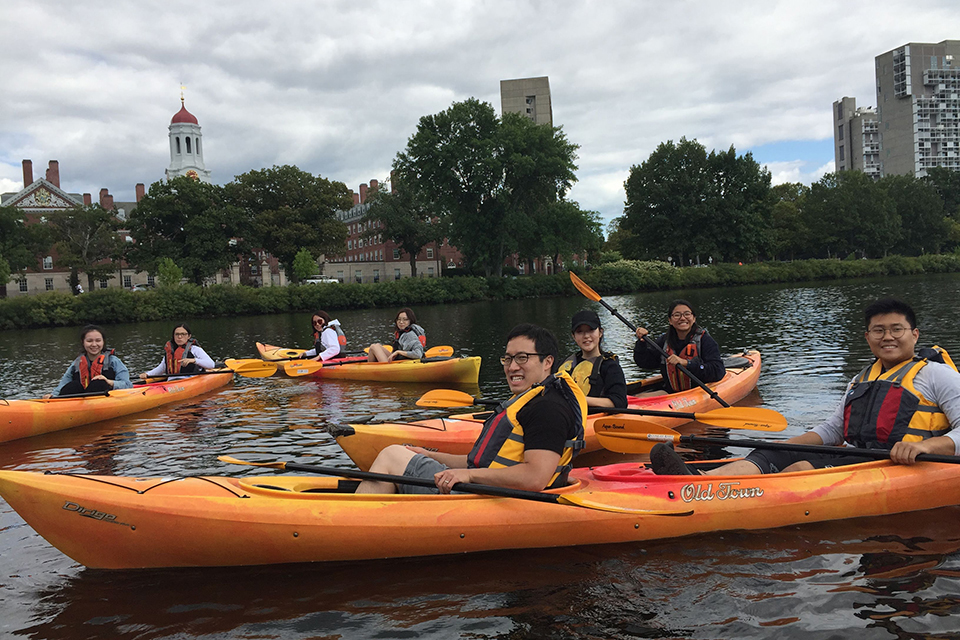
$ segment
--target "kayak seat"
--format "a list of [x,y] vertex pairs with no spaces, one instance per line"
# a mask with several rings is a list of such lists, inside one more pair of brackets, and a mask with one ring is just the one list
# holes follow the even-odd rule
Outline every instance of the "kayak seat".
[[740,356],[732,356],[723,358],[724,367],[728,369],[735,368],[743,368],[743,369],[752,367],[752,363],[748,358]]
[[419,362],[427,363],[434,362],[438,362],[451,360],[456,358],[450,356],[434,356],[436,357],[425,358],[421,358]]

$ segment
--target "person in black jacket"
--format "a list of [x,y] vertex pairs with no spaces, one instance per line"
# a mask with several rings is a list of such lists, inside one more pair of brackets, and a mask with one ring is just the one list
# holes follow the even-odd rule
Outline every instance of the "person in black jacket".
[[697,385],[677,367],[679,363],[704,383],[720,381],[724,376],[725,370],[718,344],[697,321],[692,305],[687,300],[677,299],[669,304],[667,314],[669,330],[655,340],[666,353],[666,358],[644,339],[650,333],[645,327],[639,327],[636,332],[638,339],[634,348],[634,360],[638,367],[645,369],[660,368],[664,381],[664,389],[668,394],[690,389]]
[[571,333],[580,350],[562,363],[558,370],[568,372],[586,396],[588,407],[607,407],[626,408],[628,403],[625,377],[616,355],[601,348],[603,332],[598,314],[591,310],[583,310],[576,313],[572,319]]

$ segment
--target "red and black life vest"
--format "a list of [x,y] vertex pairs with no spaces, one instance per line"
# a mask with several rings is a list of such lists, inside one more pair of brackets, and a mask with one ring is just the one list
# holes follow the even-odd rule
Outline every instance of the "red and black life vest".
[[[688,390],[693,388],[694,384],[689,377],[681,372],[675,364],[666,363],[666,358],[661,358],[666,367],[667,377],[671,388],[676,392]],[[676,355],[688,361],[700,355],[702,337],[705,332],[703,328],[697,327],[694,331],[687,344]],[[675,353],[670,345],[669,337],[664,342],[664,350],[668,357]]]
[[185,345],[180,346],[168,341],[165,346],[165,365],[167,374],[190,373],[197,371],[200,369],[194,362],[184,366],[181,366],[182,359],[191,357],[191,348],[195,345],[199,346],[195,339],[189,338]]
[[[412,324],[402,332],[404,333],[413,331],[417,337],[422,347],[426,347],[426,341],[425,332],[418,324]],[[401,332],[395,331],[392,347],[395,351],[399,349],[399,340]]]
[[86,354],[80,355],[75,362],[77,371],[73,376],[73,380],[78,383],[85,389],[89,386],[90,382],[97,376],[102,375],[111,380],[115,380],[115,371],[106,364],[109,358],[115,352],[112,349],[107,351],[102,351],[91,363]]

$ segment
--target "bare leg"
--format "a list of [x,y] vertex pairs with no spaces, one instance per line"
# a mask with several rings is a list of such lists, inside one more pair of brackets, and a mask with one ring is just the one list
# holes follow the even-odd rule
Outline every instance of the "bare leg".
[[[380,452],[370,468],[370,472],[395,475],[402,475],[411,459],[417,454],[401,445],[391,445]],[[371,480],[363,480],[354,493],[361,494],[390,494],[397,493],[396,485],[390,482]]]
[[369,346],[368,361],[371,362],[388,362],[390,358],[390,354],[380,343],[376,343]]
[[756,475],[761,473],[760,469],[754,464],[746,460],[739,460],[708,471],[703,472],[706,475],[730,476],[751,475]]

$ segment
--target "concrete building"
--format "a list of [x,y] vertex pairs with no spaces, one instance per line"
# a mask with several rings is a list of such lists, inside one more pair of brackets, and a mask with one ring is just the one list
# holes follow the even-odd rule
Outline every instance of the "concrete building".
[[[878,177],[885,175],[912,175],[923,178],[933,166],[960,171],[960,47],[960,40],[945,40],[939,43],[909,43],[877,56],[875,60],[877,103],[875,118],[879,142],[877,146],[872,135],[874,116],[871,109],[857,109],[855,99],[846,97],[834,103],[835,170],[859,169]],[[876,150],[876,169],[871,165]]]
[[855,170],[861,171],[878,180],[882,175],[880,160],[880,138],[877,111],[871,107],[857,108],[855,98],[845,97],[834,103],[834,127],[835,171]]
[[510,113],[518,113],[528,116],[535,124],[546,124],[553,126],[552,104],[548,76],[506,80],[500,81],[501,107],[501,114]]

